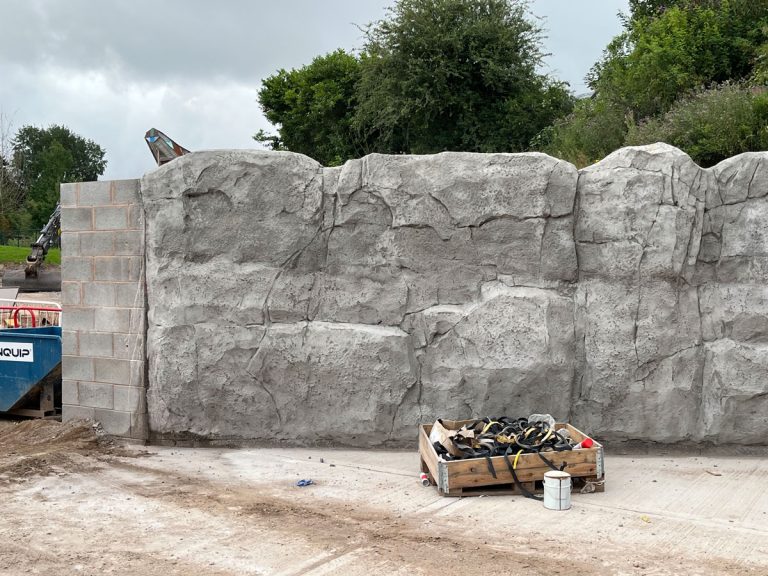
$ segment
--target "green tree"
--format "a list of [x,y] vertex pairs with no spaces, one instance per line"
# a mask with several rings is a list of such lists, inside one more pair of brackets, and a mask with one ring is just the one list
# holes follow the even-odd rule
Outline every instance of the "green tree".
[[722,0],[629,0],[628,4],[629,8],[629,18],[624,18],[627,23],[631,24],[631,22],[659,16],[664,13],[667,9],[677,6],[701,6],[718,7]]
[[[642,133],[659,133],[657,119],[661,121],[680,99],[724,83],[741,83],[764,84],[768,78],[768,0],[632,0],[630,4],[630,15],[624,18],[624,31],[609,44],[601,60],[593,67],[587,79],[594,92],[591,103],[578,105],[575,113],[564,121],[557,122],[540,141],[542,149],[570,160],[580,165],[597,160],[629,141],[626,136],[638,124],[648,124]],[[740,99],[714,95],[720,106],[740,104]],[[684,124],[678,122],[675,131]]]
[[389,11],[388,18],[369,26],[362,61],[362,75],[358,88],[358,101],[354,125],[361,141],[367,143],[370,151],[397,153],[430,153],[448,150],[492,152],[527,150],[533,137],[556,118],[570,112],[572,100],[566,86],[538,73],[537,68],[542,61],[541,31],[527,16],[527,2],[520,0],[399,0]]
[[355,87],[360,75],[360,61],[354,56],[341,49],[327,55],[315,58],[312,63],[299,69],[281,70],[264,80],[259,95],[259,101],[267,119],[278,127],[278,135],[271,135],[262,130],[254,138],[276,150],[285,149],[305,154],[328,166],[338,165],[360,153],[351,129],[352,115],[355,104]]
[[26,193],[25,205],[30,217],[31,226],[39,227],[46,223],[59,198],[60,183],[68,182],[95,181],[106,169],[105,150],[97,144],[74,133],[64,126],[53,125],[47,128],[25,126],[18,130],[13,141],[13,167],[18,175],[18,183]]
[[[635,118],[640,119],[666,112],[678,98],[702,86],[733,80],[738,81],[750,77],[760,46],[767,40],[762,30],[762,25],[768,24],[768,0],[723,0],[719,2],[682,2],[665,10],[658,16],[633,19],[628,30],[611,42],[602,61],[595,66],[589,76],[590,86],[601,96],[620,104],[632,113]],[[756,4],[762,4],[762,10],[753,10]]]
[[652,118],[630,128],[626,143],[632,145],[640,145],[663,141],[684,150],[701,166],[710,167],[725,159],[743,152],[768,149],[768,92],[745,85],[727,84],[701,91],[677,101],[668,112],[661,116]]
[[481,151],[518,151],[528,149],[532,138],[553,120],[571,111],[574,102],[566,86],[536,72],[542,58],[540,29],[528,19],[526,0],[398,0],[385,19],[366,28],[366,43],[359,57],[340,50],[315,59],[311,64],[297,70],[281,70],[264,81],[258,98],[267,119],[278,127],[277,135],[261,131],[254,137],[274,149],[286,149],[306,154],[329,166],[372,152],[393,153],[428,153],[446,150]]

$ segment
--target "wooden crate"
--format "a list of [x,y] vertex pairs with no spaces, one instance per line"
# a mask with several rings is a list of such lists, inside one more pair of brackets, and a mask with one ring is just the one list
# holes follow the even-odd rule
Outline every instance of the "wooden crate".
[[[496,479],[491,475],[485,458],[476,458],[464,460],[442,461],[429,440],[432,424],[419,425],[419,449],[422,471],[426,473],[442,495],[455,496],[504,494],[520,494],[503,456],[491,457],[496,474]],[[564,470],[572,476],[575,491],[584,487],[583,492],[604,492],[604,452],[602,444],[595,442],[592,448],[558,452],[545,452],[546,458],[559,468],[563,462],[567,464]],[[545,473],[551,470],[537,454],[521,454],[515,470],[521,484],[531,492],[540,493]],[[588,436],[568,423],[557,423],[555,429],[566,428],[578,443]],[[444,426],[449,429],[458,429],[473,420],[454,421],[442,420]]]

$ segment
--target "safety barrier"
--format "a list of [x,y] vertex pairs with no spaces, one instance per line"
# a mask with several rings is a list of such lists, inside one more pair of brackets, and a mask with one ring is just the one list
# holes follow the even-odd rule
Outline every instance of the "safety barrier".
[[32,328],[44,326],[61,326],[61,305],[55,302],[0,299],[0,328]]

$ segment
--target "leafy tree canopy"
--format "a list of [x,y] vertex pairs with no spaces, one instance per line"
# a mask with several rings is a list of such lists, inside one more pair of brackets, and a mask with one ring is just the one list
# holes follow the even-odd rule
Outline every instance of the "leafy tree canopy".
[[265,80],[258,98],[268,119],[278,126],[279,136],[258,133],[255,139],[269,143],[272,148],[302,152],[326,164],[335,164],[371,152],[394,153],[427,153],[445,150],[492,151],[526,151],[534,135],[573,107],[568,87],[536,72],[541,60],[541,31],[528,17],[526,0],[398,0],[390,10],[386,19],[367,26],[365,45],[359,58],[341,51],[315,59],[308,67],[290,71],[282,70]]
[[305,154],[314,158],[324,165],[337,165],[359,153],[351,128],[355,97],[355,86],[360,77],[360,61],[354,56],[341,49],[327,55],[315,58],[312,63],[301,68],[288,71],[283,69],[264,80],[259,95],[259,100],[266,117],[270,122],[279,127],[279,135],[271,135],[261,130],[254,138],[258,141],[268,143],[272,149],[286,149]]
[[26,191],[26,205],[31,217],[30,224],[36,227],[46,223],[59,198],[59,185],[63,182],[95,181],[106,169],[105,150],[97,144],[74,133],[65,126],[53,125],[47,128],[25,126],[19,129],[13,140],[13,157],[12,162],[19,186]]
[[629,17],[624,16],[625,23],[630,28],[632,22],[638,21],[659,16],[664,13],[667,9],[678,6],[699,6],[718,7],[722,0],[629,0]]
[[[745,151],[753,149],[760,138],[735,137],[732,131],[728,146],[711,140],[699,147],[693,144],[693,139],[704,137],[694,130],[686,136],[679,131],[695,127],[683,118],[692,118],[693,106],[706,103],[706,110],[720,109],[726,117],[742,117],[749,98],[747,86],[758,87],[768,82],[768,0],[630,0],[630,15],[624,17],[624,31],[609,44],[601,60],[593,67],[587,79],[594,92],[590,102],[580,102],[570,116],[555,123],[539,140],[541,148],[582,165],[596,161],[622,145],[647,139],[652,134],[668,134],[698,161],[708,165],[726,149]],[[667,132],[660,126],[665,122],[674,122],[675,128]],[[721,89],[725,83],[739,86],[731,90]],[[741,107],[741,110],[725,110],[729,106]],[[709,98],[704,92],[713,91]]]
[[389,18],[368,27],[359,92],[359,105],[355,114],[355,127],[372,143],[371,150],[395,153],[430,153],[444,150],[495,151],[518,151],[527,149],[533,136],[559,116],[571,109],[572,102],[565,86],[537,73],[542,57],[540,28],[527,18],[527,3],[515,0],[400,0],[389,12]]
[[[635,14],[627,24],[625,32],[610,43],[602,61],[595,66],[588,77],[590,85],[599,96],[607,98],[629,110],[637,120],[665,112],[681,96],[703,86],[748,78],[753,70],[760,48],[768,39],[768,0],[741,0],[699,1],[687,0],[653,10],[649,6],[660,2],[645,2],[644,10]],[[639,16],[649,11],[653,16]]]

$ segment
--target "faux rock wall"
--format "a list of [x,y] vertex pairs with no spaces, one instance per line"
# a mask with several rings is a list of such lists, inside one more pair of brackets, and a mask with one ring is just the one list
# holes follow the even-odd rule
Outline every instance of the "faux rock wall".
[[328,169],[301,155],[252,151],[200,152],[183,157],[145,176],[141,187],[146,216],[149,382],[147,397],[150,429],[155,438],[194,436],[213,440],[246,439],[369,446],[414,441],[415,424],[436,418],[550,412],[607,438],[756,444],[768,441],[768,232],[768,154],[742,155],[707,171],[699,168],[684,153],[665,145],[623,149],[584,171],[542,154],[493,154],[445,153],[433,156],[371,156]]

